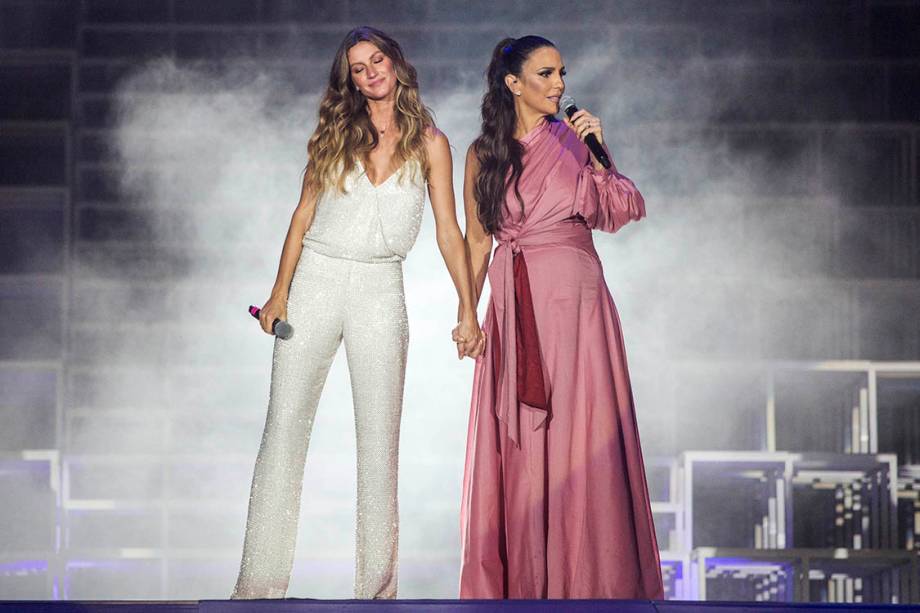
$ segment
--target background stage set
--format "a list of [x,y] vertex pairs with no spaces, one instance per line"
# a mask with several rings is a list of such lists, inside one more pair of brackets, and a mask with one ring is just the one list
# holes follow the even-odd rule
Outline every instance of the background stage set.
[[[666,607],[688,611],[703,601],[920,604],[920,2],[891,0],[374,1],[370,0],[0,0],[0,600],[95,600],[193,601],[175,610],[211,610],[230,595],[239,565],[249,485],[267,405],[272,343],[245,310],[267,298],[306,159],[306,144],[335,49],[352,25],[373,24],[399,39],[419,72],[423,98],[452,142],[459,202],[465,150],[477,132],[484,71],[493,45],[505,35],[542,34],[558,44],[568,69],[567,90],[600,118],[618,165],[645,193],[649,218],[614,235],[595,236],[625,333],[666,587]],[[456,296],[436,246],[431,211],[405,268],[411,335],[400,457],[400,599],[438,599],[429,610],[457,610],[459,506],[473,362],[458,362],[450,336],[456,313]],[[351,598],[354,566],[354,425],[344,353],[340,351],[321,400],[308,459],[298,548],[289,597],[331,600]]]

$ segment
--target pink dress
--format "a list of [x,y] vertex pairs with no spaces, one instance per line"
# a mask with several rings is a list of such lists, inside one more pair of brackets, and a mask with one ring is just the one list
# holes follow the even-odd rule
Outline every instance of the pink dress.
[[613,171],[594,171],[587,149],[564,123],[546,119],[522,139],[525,149],[520,187],[525,212],[511,189],[506,197],[504,227],[495,236],[499,243],[488,273],[492,295],[483,327],[489,332],[486,352],[476,362],[463,488],[461,598],[594,598],[661,599],[663,594],[657,546],[620,324],[592,239],[592,228],[611,232],[645,215],[644,200],[631,180]]

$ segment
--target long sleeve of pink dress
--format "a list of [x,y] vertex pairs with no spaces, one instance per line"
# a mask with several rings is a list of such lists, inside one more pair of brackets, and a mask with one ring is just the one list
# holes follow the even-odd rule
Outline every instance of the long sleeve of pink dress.
[[461,598],[609,598],[654,599],[663,597],[660,564],[620,324],[592,239],[592,228],[612,232],[645,215],[644,200],[632,181],[614,171],[595,171],[587,149],[564,123],[546,119],[521,140],[525,147],[520,185],[523,207],[511,189],[505,201],[503,224],[488,275],[492,291],[484,326],[490,335],[486,350],[475,366],[461,511],[462,563],[460,587]]

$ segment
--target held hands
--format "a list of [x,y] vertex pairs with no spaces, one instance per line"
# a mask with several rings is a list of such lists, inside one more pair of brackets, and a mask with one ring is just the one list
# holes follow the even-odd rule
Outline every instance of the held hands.
[[452,331],[452,339],[457,345],[458,360],[464,357],[478,358],[483,352],[485,348],[486,336],[484,331],[479,326],[475,316],[471,317],[464,317]]
[[259,320],[263,331],[270,335],[272,334],[272,325],[275,319],[279,319],[283,321],[287,321],[287,296],[273,293],[261,309]]

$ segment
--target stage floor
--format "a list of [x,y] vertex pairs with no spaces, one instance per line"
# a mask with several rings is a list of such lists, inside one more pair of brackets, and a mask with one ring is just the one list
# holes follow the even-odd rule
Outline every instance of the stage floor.
[[810,611],[920,611],[920,605],[835,604],[726,602],[591,600],[543,600],[484,601],[430,600],[362,601],[345,600],[280,599],[239,601],[219,600],[191,601],[0,601],[0,613],[269,613],[369,613],[373,611],[388,613],[499,613],[503,612],[624,613],[788,613]]

